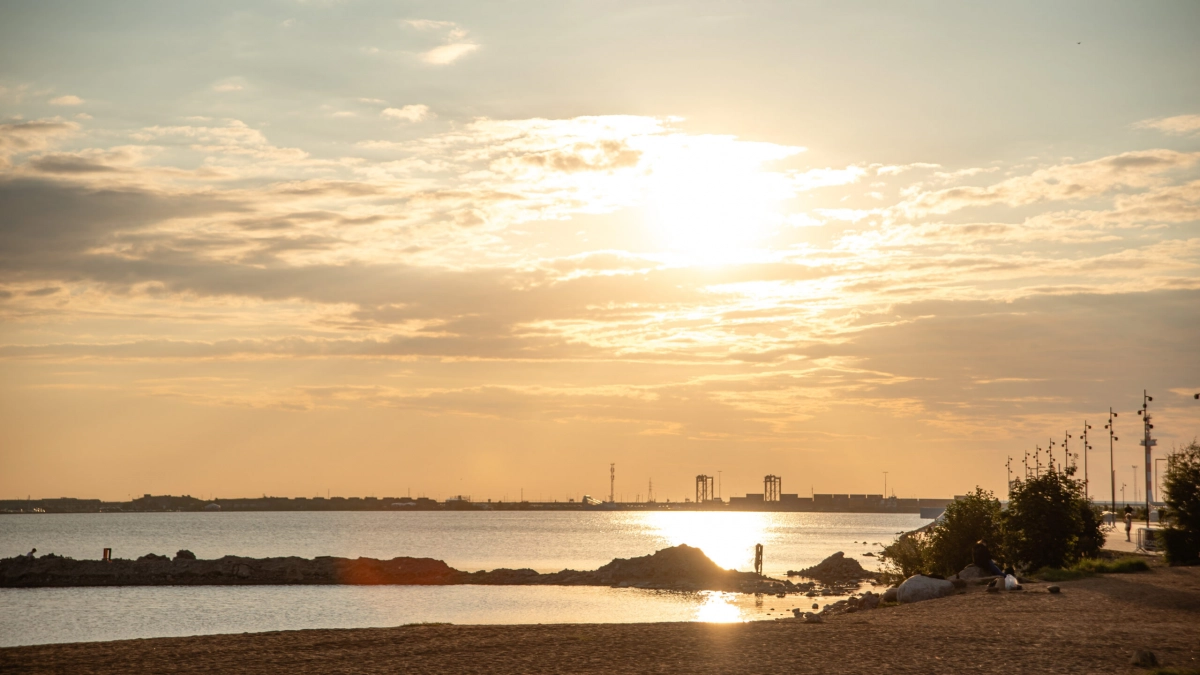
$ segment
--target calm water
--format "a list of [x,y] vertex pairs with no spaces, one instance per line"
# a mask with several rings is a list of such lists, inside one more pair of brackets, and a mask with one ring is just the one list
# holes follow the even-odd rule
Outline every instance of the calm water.
[[[545,573],[566,568],[594,569],[617,557],[638,556],[681,543],[700,547],[721,566],[750,570],[756,542],[765,545],[765,573],[775,576],[816,563],[837,550],[852,554],[870,569],[876,560],[859,554],[929,521],[907,514],[873,514],[637,512],[540,513],[518,512],[439,513],[330,513],[37,514],[0,516],[0,558],[32,549],[78,558],[99,558],[103,547],[113,548],[114,556],[131,558],[151,552],[170,555],[184,547],[207,559],[229,554],[249,556],[435,557],[463,571],[526,566]],[[719,593],[681,593],[601,588],[517,587],[166,587],[71,589],[0,589],[0,646],[26,644],[289,629],[388,626],[417,622],[514,623],[680,621],[735,621],[774,618],[807,599],[766,599]]]

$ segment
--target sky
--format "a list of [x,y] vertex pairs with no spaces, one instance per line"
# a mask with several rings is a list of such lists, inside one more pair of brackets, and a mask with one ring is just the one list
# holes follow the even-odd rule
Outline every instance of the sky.
[[195,3],[49,1],[0,4],[0,498],[76,496],[119,500],[145,493],[207,496],[406,496],[560,500],[608,494],[609,464],[615,462],[617,499],[684,500],[698,474],[719,475],[723,497],[761,491],[764,474],[782,475],[784,493],[887,493],[940,498],[982,487],[1004,495],[1009,457],[1018,476],[1027,450],[1081,453],[1084,423],[1091,424],[1088,474],[1093,496],[1110,495],[1108,409],[1116,410],[1115,487],[1131,499],[1143,465],[1137,409],[1149,390],[1159,457],[1200,429],[1200,187],[1200,6],[1193,2],[407,2],[363,0],[269,0]]

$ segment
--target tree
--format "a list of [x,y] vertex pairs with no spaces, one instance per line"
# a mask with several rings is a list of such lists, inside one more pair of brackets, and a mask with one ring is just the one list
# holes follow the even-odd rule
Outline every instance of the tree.
[[999,550],[1001,542],[999,525],[1001,518],[1000,503],[991,492],[977,487],[974,492],[949,504],[941,520],[931,529],[926,553],[931,571],[948,576],[956,573],[972,563],[972,550],[975,543],[982,540],[993,552]]
[[1085,497],[1083,482],[1074,478],[1074,467],[1063,469],[1052,466],[1043,475],[1025,480],[1014,482],[1008,507],[1001,520],[1005,556],[1008,562],[1026,566],[1030,569],[1069,566],[1082,558],[1096,556],[1104,541],[1100,514]]
[[1166,558],[1170,564],[1189,564],[1200,562],[1200,445],[1194,439],[1189,445],[1173,452],[1168,459],[1168,466],[1163,483],[1163,492],[1169,526],[1163,532]]

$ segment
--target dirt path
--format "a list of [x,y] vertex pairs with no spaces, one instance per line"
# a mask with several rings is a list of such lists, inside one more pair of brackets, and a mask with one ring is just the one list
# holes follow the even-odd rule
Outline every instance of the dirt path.
[[319,630],[39,646],[0,650],[0,671],[30,673],[649,673],[697,672],[702,673],[1133,673],[1129,660],[1135,648],[1151,648],[1164,665],[1200,670],[1200,568],[1159,568],[1147,573],[1106,576],[1062,584],[1062,594],[1047,594],[1044,584],[1030,584],[1024,592],[989,594],[977,590],[941,600],[839,616],[817,626],[790,621],[724,625],[699,623],[513,626],[414,626],[384,629]]

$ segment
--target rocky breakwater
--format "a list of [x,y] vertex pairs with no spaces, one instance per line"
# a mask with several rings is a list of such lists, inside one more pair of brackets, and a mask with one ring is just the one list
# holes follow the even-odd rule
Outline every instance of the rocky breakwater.
[[297,557],[253,558],[231,556],[201,561],[181,550],[174,559],[161,555],[150,554],[134,560],[79,560],[51,555],[35,558],[19,557],[0,560],[0,587],[150,586],[169,585],[218,585],[371,584],[434,585],[453,583],[463,574],[436,559],[402,557],[388,560],[321,557],[306,559]]
[[681,545],[640,557],[614,560],[595,571],[566,570],[543,575],[531,569],[503,569],[475,572],[461,572],[436,559],[401,557],[390,559],[319,557],[311,560],[297,557],[263,558],[225,557],[213,560],[198,560],[186,551],[181,551],[173,558],[152,554],[133,560],[77,560],[51,555],[35,558],[20,557],[0,560],[0,587],[23,587],[202,585],[292,585],[297,584],[396,585],[448,585],[452,584],[610,586],[682,590],[709,590],[755,592],[794,592],[805,587],[772,580],[753,573],[722,569],[697,548]]

